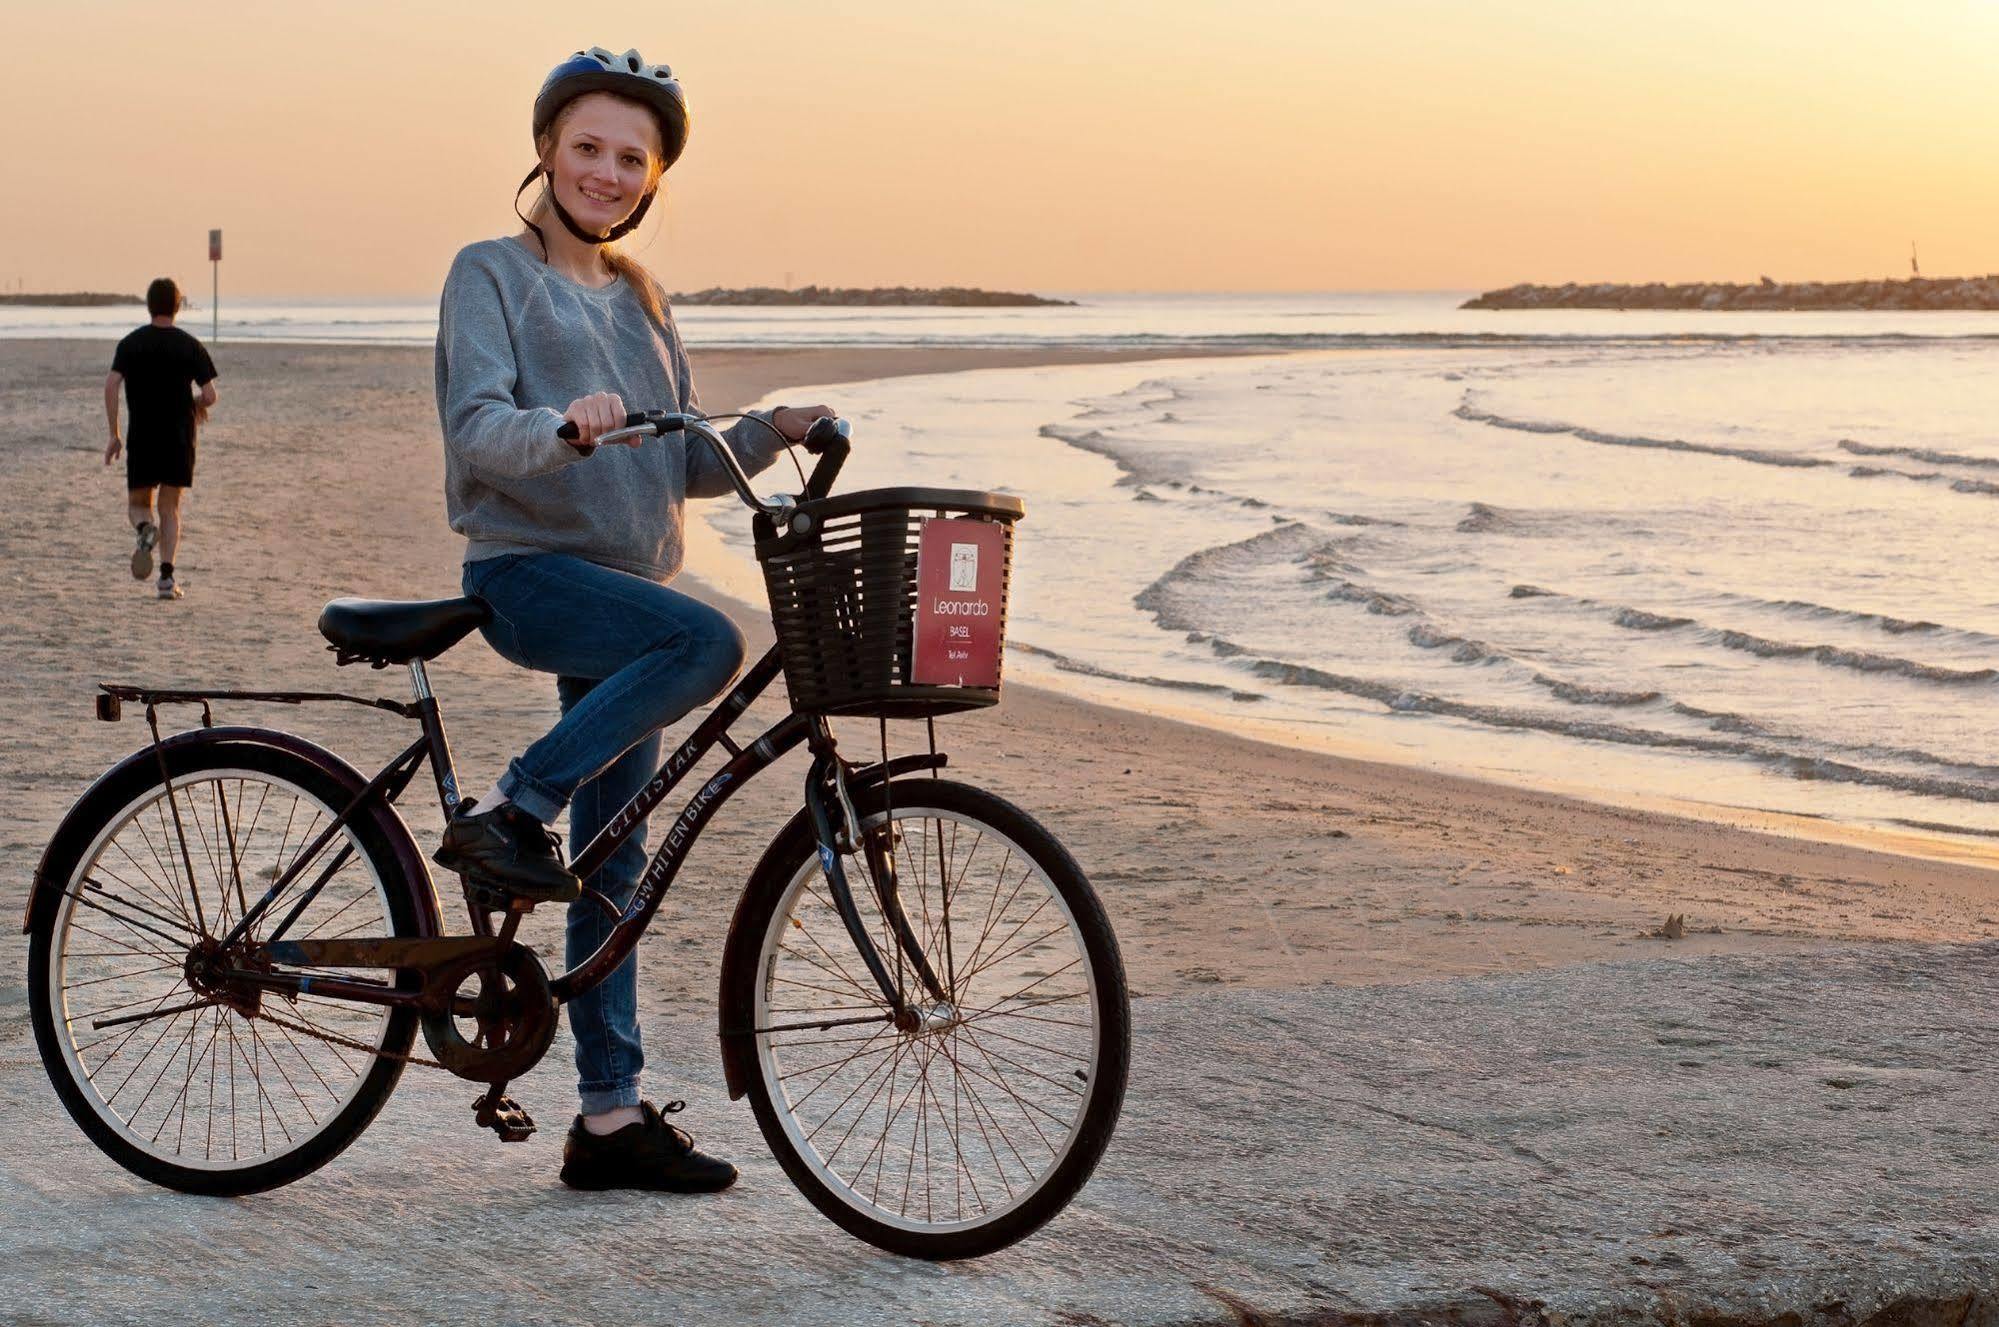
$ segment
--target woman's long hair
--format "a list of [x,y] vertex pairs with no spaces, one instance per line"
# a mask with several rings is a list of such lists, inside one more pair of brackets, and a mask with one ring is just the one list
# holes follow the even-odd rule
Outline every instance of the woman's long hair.
[[[608,268],[630,286],[653,321],[658,324],[664,324],[665,312],[658,283],[646,267],[615,244],[607,243],[599,247]],[[541,188],[524,217],[539,238],[542,225],[554,223],[550,181],[545,172],[541,180]],[[578,97],[563,106],[536,145],[543,163],[548,160],[565,124],[582,98]],[[656,150],[650,153],[649,189],[663,189],[661,153]],[[645,103],[619,96],[621,101],[651,112]],[[618,96],[609,91],[585,95]],[[546,261],[546,242],[543,246]]]

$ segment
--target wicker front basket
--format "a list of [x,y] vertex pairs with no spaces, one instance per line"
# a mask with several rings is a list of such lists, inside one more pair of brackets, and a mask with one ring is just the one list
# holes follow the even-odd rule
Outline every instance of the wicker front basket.
[[919,686],[911,683],[919,537],[923,521],[931,516],[982,519],[1002,525],[1005,552],[1000,625],[1002,642],[1013,543],[1012,526],[1025,510],[1017,497],[981,492],[919,488],[892,488],[849,493],[801,504],[787,529],[775,532],[760,518],[755,552],[763,571],[792,707],[804,713],[916,718],[993,705],[999,698],[999,687]]

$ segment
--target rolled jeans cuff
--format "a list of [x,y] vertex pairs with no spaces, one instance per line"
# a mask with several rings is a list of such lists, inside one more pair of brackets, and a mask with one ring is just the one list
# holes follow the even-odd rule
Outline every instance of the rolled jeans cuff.
[[618,1108],[639,1106],[641,1099],[638,1079],[634,1077],[618,1083],[603,1085],[593,1083],[579,1085],[580,1113],[586,1115],[601,1114]]
[[568,801],[558,790],[524,772],[517,757],[497,783],[498,790],[512,802],[544,825],[553,824]]

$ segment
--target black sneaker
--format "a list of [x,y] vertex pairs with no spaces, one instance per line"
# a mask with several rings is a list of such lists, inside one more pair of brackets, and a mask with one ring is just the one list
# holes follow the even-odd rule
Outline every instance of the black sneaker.
[[[690,1135],[666,1122],[660,1110],[648,1102],[642,1104],[643,1120],[602,1136],[588,1132],[579,1115],[567,1134],[560,1177],[565,1186],[581,1190],[633,1189],[687,1193],[709,1193],[723,1190],[735,1183],[738,1173],[734,1165],[696,1150]],[[685,1107],[681,1101],[668,1102],[664,1112],[674,1114]]]
[[431,859],[438,864],[516,898],[538,902],[569,902],[581,896],[581,881],[562,861],[556,834],[510,802],[482,814],[461,813],[448,821],[440,847]]

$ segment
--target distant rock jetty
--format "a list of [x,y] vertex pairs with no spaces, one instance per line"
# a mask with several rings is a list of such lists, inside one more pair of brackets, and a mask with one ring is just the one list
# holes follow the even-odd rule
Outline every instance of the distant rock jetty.
[[988,291],[957,287],[935,288],[825,288],[809,286],[795,290],[761,287],[731,289],[713,288],[670,296],[672,302],[684,305],[816,306],[908,306],[995,307],[1075,306],[1076,302],[1022,293]]
[[1528,309],[1596,309],[1744,311],[1795,310],[1999,310],[1999,273],[1980,277],[1830,282],[1781,283],[1765,278],[1753,285],[1721,283],[1665,284],[1568,284],[1557,286],[1522,284],[1482,294],[1460,306],[1465,309],[1515,310]]
[[44,294],[0,294],[0,305],[50,307],[95,307],[144,304],[144,299],[140,296],[95,292],[72,292]]

